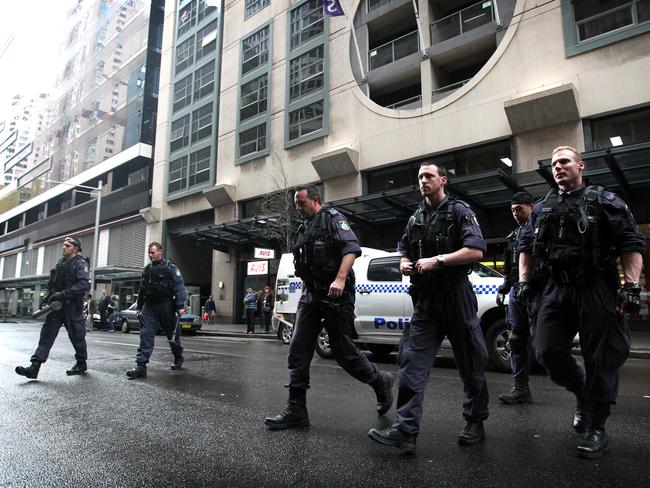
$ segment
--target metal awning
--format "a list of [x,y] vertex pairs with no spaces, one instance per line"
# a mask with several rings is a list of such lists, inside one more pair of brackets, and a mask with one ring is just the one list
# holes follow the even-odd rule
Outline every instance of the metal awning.
[[[116,280],[140,279],[142,274],[142,268],[112,266],[110,267],[98,268],[95,273],[95,278],[96,282],[109,283]],[[49,274],[45,275],[36,275],[6,279],[0,280],[0,289],[15,288],[25,288],[32,287],[38,284],[42,286],[48,285]]]

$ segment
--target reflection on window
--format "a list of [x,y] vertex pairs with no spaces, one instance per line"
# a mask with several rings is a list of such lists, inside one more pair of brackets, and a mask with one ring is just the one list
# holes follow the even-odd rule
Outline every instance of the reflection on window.
[[192,143],[194,143],[210,136],[211,132],[212,115],[213,109],[213,104],[210,103],[192,112]]
[[368,280],[373,281],[381,281],[402,282],[402,276],[399,265],[399,258],[392,258],[384,258],[374,259],[370,262],[367,273]]
[[180,73],[191,65],[194,61],[194,38],[192,37],[177,46],[176,57],[176,73]]
[[205,27],[199,30],[196,37],[196,59],[197,61],[212,52],[216,50],[217,21],[216,19]]
[[180,157],[169,162],[169,172],[168,193],[173,193],[185,188],[187,179],[187,156]]
[[178,19],[178,37],[190,31],[192,27],[196,24],[196,1],[191,1],[186,5],[179,10]]
[[289,113],[289,139],[294,140],[313,132],[323,128],[323,100],[311,104]]
[[299,46],[320,35],[324,32],[323,5],[323,0],[309,0],[298,7],[293,9],[290,14],[290,49],[292,50]]
[[190,154],[189,179],[189,186],[192,187],[208,181],[210,173],[210,161],[211,147],[209,146],[200,150]]
[[266,112],[267,106],[267,95],[268,75],[265,74],[247,83],[246,83],[241,86],[240,108],[240,122],[262,113]]
[[265,27],[242,41],[242,57],[243,63],[242,70],[242,74],[245,74],[267,63],[269,56],[269,26]]
[[579,41],[584,41],[623,28],[650,20],[650,2],[643,0],[575,0],[572,2]]
[[650,108],[643,109],[596,119],[592,121],[593,149],[601,149],[616,146],[633,144],[646,142],[650,142]]
[[214,60],[196,71],[194,75],[194,99],[196,101],[212,93],[214,89],[215,65]]
[[191,97],[192,75],[188,75],[188,76],[175,83],[174,88],[173,111],[175,112],[191,104]]
[[265,123],[239,133],[239,156],[241,157],[258,152],[263,151],[266,147],[266,125]]
[[171,128],[170,147],[170,151],[173,152],[185,147],[189,144],[189,139],[190,115],[188,114],[172,122]]
[[270,4],[270,0],[245,0],[245,18],[247,18],[259,11]]
[[321,45],[290,61],[290,100],[294,100],[320,89],[323,88],[324,78],[323,66],[324,64],[324,46]]

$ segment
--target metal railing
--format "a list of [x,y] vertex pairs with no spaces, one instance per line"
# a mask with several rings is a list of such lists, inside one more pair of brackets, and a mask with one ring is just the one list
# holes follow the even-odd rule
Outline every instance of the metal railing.
[[414,104],[418,102],[421,102],[422,98],[421,94],[416,96],[403,100],[397,102],[390,105],[387,105],[386,108],[392,109],[396,109],[407,106],[407,105]]
[[469,78],[462,81],[447,85],[437,89],[432,92],[432,98],[431,103],[432,103],[445,97],[461,87],[473,78]]
[[389,42],[370,50],[368,54],[369,58],[369,66],[371,70],[391,63],[416,52],[419,50],[418,32],[415,30]]
[[488,0],[479,2],[430,24],[431,38],[432,45],[456,37],[495,20],[493,0]]

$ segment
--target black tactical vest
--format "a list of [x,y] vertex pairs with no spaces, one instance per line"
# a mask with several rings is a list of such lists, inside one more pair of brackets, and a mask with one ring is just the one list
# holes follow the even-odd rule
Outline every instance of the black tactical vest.
[[76,281],[76,273],[75,264],[77,260],[86,260],[81,255],[77,255],[68,261],[64,258],[61,258],[56,265],[55,268],[50,271],[50,278],[48,284],[48,289],[50,293],[59,292],[71,287]]
[[163,259],[160,263],[155,266],[151,263],[146,266],[143,272],[142,282],[142,286],[146,299],[152,301],[157,302],[170,300],[173,296],[173,284],[170,276],[171,272],[169,268],[169,260]]
[[521,227],[519,227],[506,236],[506,244],[503,257],[506,274],[506,281],[512,284],[518,281],[519,277],[519,255],[517,249]]
[[531,254],[541,260],[547,266],[557,271],[587,270],[594,267],[603,268],[610,267],[614,263],[611,243],[607,236],[611,234],[608,223],[601,209],[602,195],[604,188],[599,186],[587,186],[576,205],[576,199],[569,201],[554,189],[549,192],[543,201],[533,231],[533,243]]
[[311,221],[303,223],[298,229],[294,251],[294,258],[295,274],[309,285],[313,284],[319,287],[327,287],[335,278],[341,265],[341,256],[335,241],[330,234],[330,217],[339,214],[335,209],[327,208],[319,212]]

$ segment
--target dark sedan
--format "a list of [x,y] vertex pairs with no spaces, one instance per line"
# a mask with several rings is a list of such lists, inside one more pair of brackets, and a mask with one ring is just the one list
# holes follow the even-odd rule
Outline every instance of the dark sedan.
[[[127,309],[119,311],[115,320],[115,328],[120,330],[125,333],[129,333],[131,331],[139,331],[139,319],[136,314],[136,305],[135,303]],[[202,321],[199,316],[186,312],[181,317],[180,322],[181,330],[186,333],[194,333],[201,329]],[[163,333],[160,329],[156,333]]]

